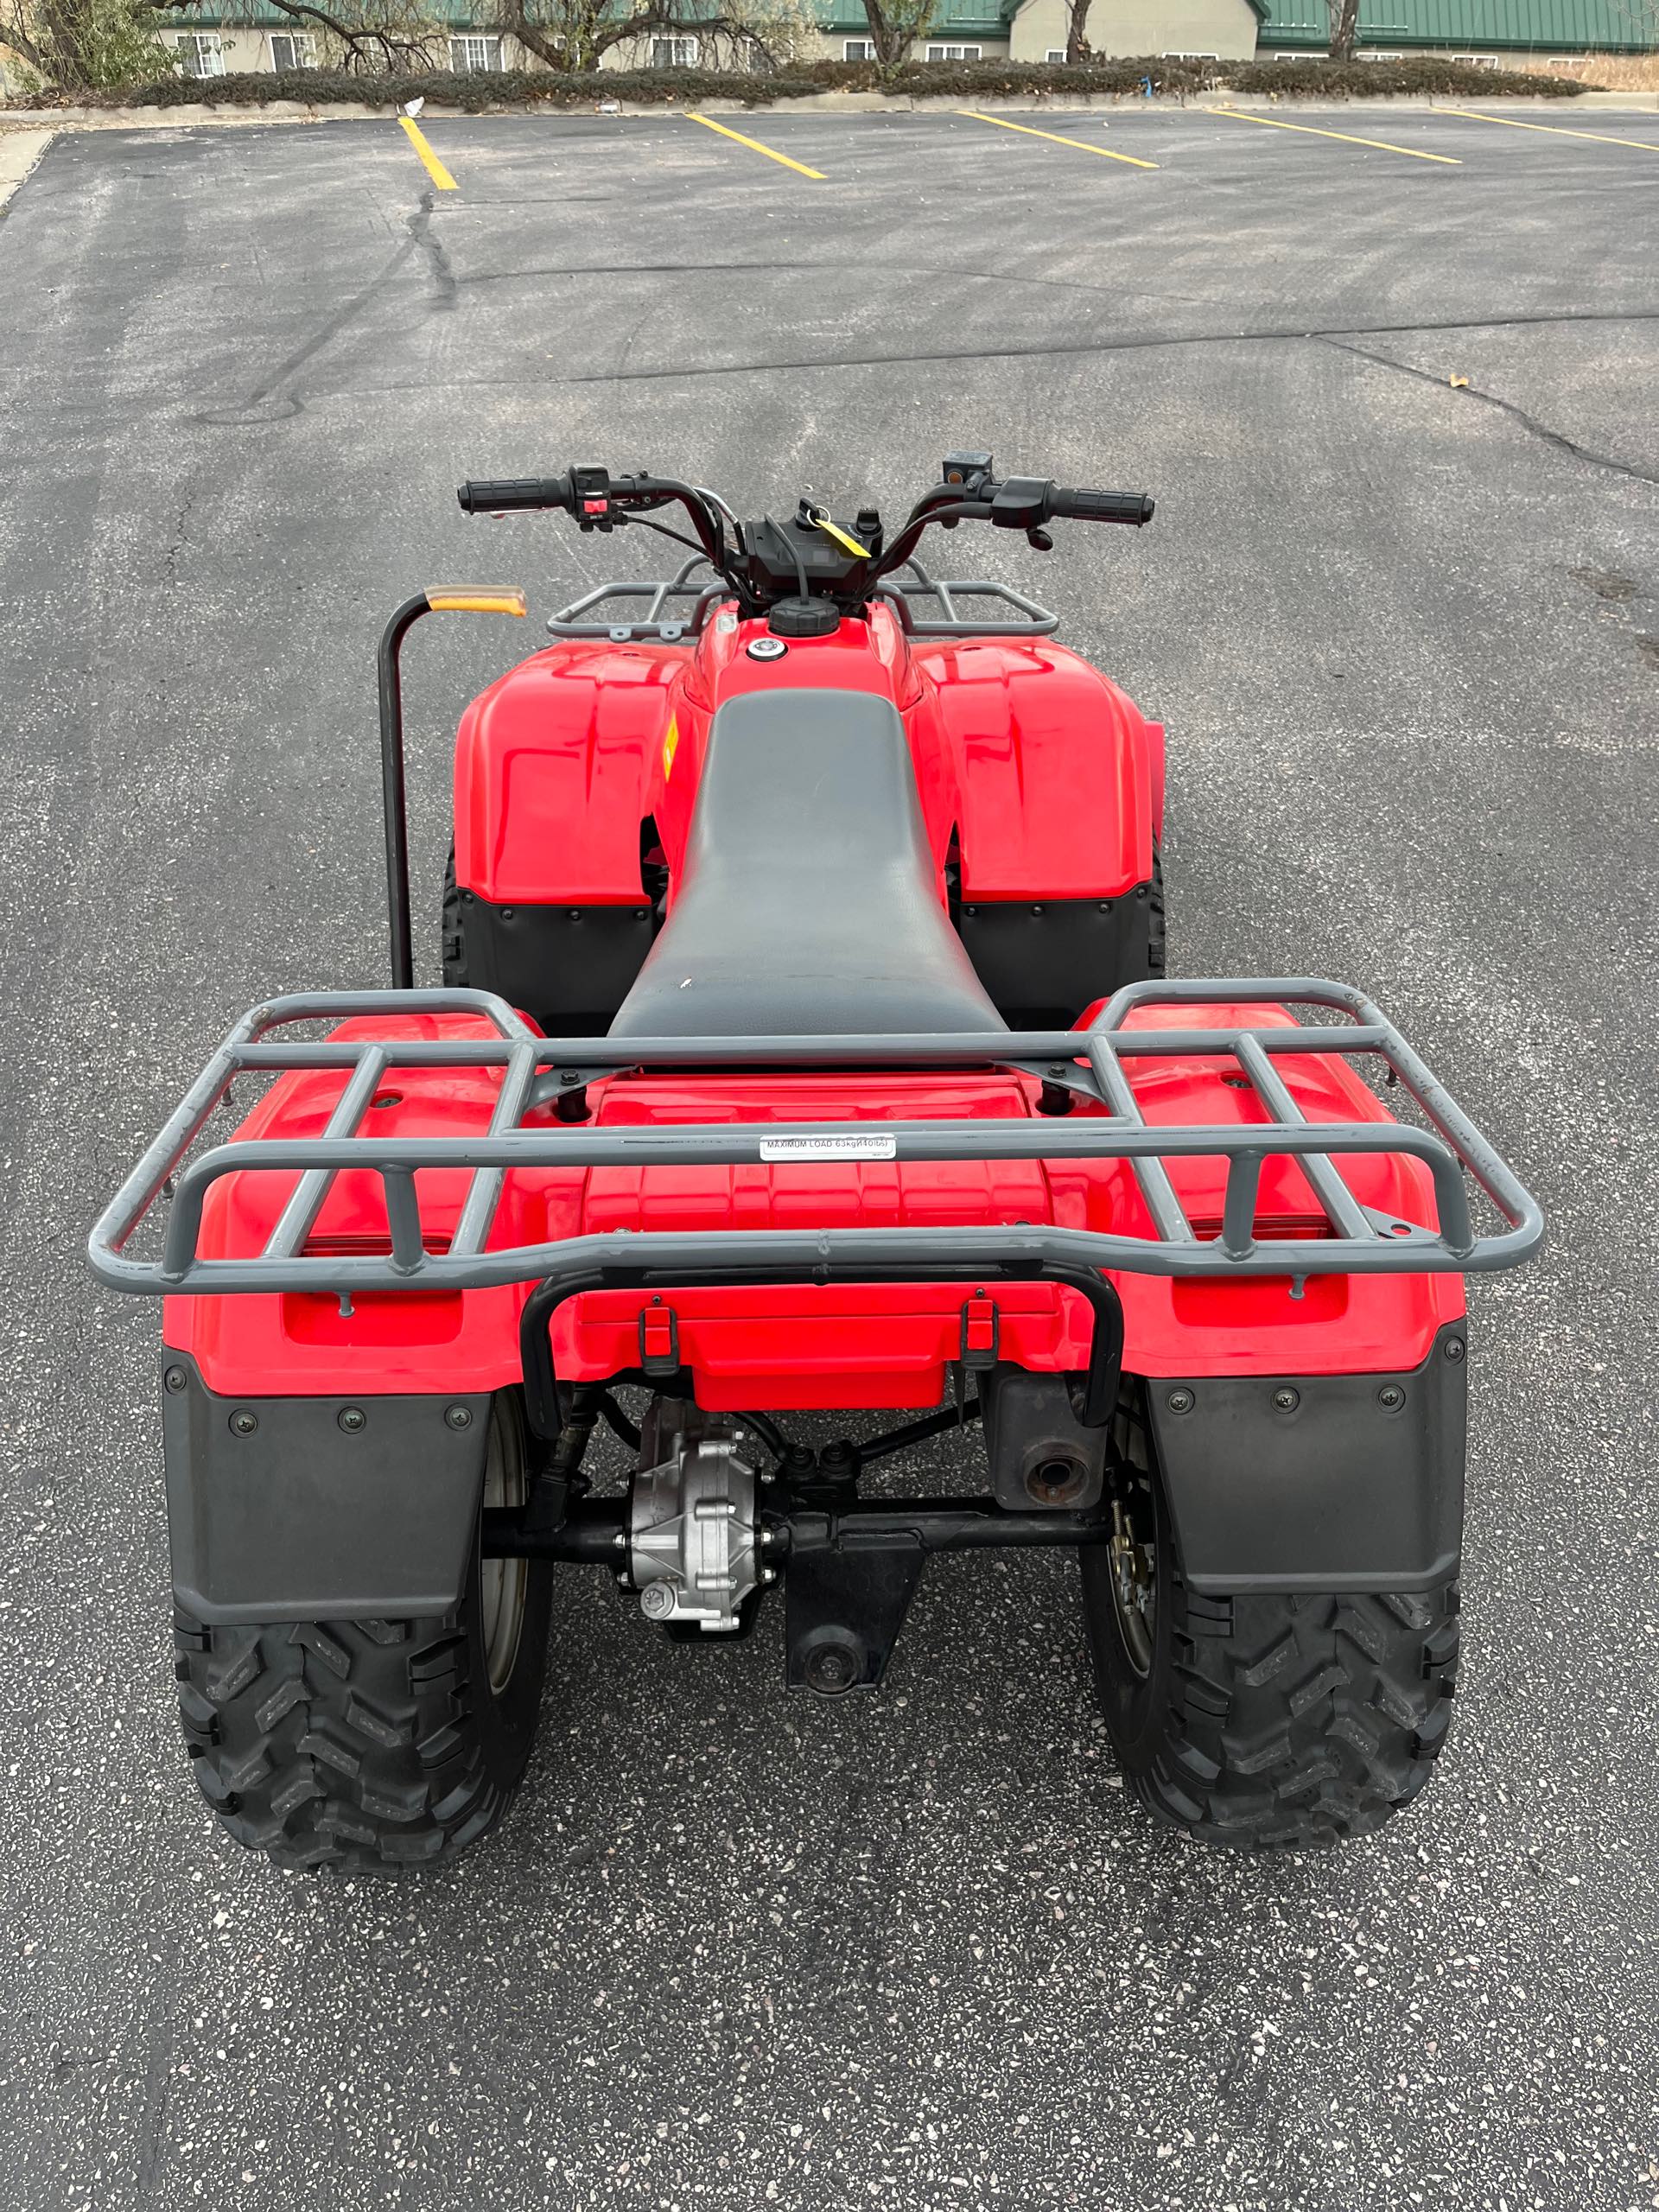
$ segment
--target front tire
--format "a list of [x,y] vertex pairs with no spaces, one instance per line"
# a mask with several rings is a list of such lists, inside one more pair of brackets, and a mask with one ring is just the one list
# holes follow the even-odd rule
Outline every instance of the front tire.
[[1459,1650],[1457,1584],[1423,1593],[1211,1595],[1190,1590],[1182,1577],[1161,1482],[1148,1453],[1144,1424],[1126,1422],[1128,1450],[1120,1466],[1112,1540],[1082,1551],[1084,1599],[1100,1707],[1126,1778],[1156,1818],[1209,1842],[1243,1849],[1318,1848],[1376,1830],[1423,1789],[1448,1732]]
[[[460,1604],[449,1614],[424,1618],[213,1626],[180,1611],[175,1634],[181,1723],[198,1783],[231,1836],[283,1867],[395,1872],[451,1859],[493,1829],[512,1801],[533,1745],[545,1663],[552,1569],[546,1561],[484,1560],[475,1553]],[[522,1504],[527,1481],[524,1430],[517,1392],[499,1392],[493,1402],[483,1501],[490,1506]]]

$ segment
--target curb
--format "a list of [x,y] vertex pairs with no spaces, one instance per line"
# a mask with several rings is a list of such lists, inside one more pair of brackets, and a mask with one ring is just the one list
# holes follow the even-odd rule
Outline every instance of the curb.
[[[27,136],[71,128],[111,129],[256,125],[259,124],[384,119],[397,113],[396,104],[330,103],[317,105],[298,101],[223,105],[206,101],[132,108],[0,109],[0,147],[16,131]],[[1376,109],[1433,111],[1450,103],[1441,96],[1402,94],[1361,100],[1217,92],[1173,100],[1131,93],[1008,94],[978,103],[984,111],[1068,113],[1098,111],[1204,113],[1225,107],[1349,114]],[[958,112],[966,96],[893,94],[834,90],[762,103],[714,99],[697,103],[702,113],[758,117],[766,113]],[[1595,110],[1659,113],[1659,92],[1596,91],[1561,97],[1497,98],[1481,101],[1482,108],[1525,112]],[[532,115],[554,118],[597,113],[595,105],[531,101],[478,110],[428,100],[426,116],[467,120]],[[678,104],[619,102],[614,111],[626,117],[672,116],[688,111]]]
[[3,213],[6,204],[33,169],[58,131],[56,126],[10,131],[0,137],[0,213]]

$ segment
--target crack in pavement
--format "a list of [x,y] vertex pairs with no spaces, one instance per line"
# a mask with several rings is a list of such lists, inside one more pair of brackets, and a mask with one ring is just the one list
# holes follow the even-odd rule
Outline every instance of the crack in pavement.
[[1087,283],[1080,280],[936,262],[922,264],[862,257],[849,260],[792,260],[641,263],[556,265],[470,272],[457,280],[463,287],[472,287],[556,278],[630,276],[693,276],[724,273],[759,279],[783,274],[864,273],[874,268],[913,279],[931,278],[952,286],[966,282],[1055,289],[1117,299],[1139,299],[1224,309],[1229,303],[1193,295]]
[[1649,484],[1659,484],[1659,474],[1580,444],[1542,423],[1514,403],[1467,383],[1452,387],[1443,375],[1421,369],[1342,339],[1320,335],[1319,343],[1427,383],[1441,390],[1454,390],[1500,411],[1521,425],[1529,435],[1578,460]]
[[1386,325],[1347,324],[1323,329],[1295,325],[1281,328],[1185,334],[1161,334],[1001,347],[979,347],[923,353],[844,355],[807,359],[746,362],[698,366],[681,364],[570,377],[562,380],[573,384],[606,383],[895,365],[919,365],[1086,356],[1198,346],[1335,340],[1351,335],[1395,335],[1659,320],[1659,307],[1652,309],[1578,310],[1503,317],[1465,318]]

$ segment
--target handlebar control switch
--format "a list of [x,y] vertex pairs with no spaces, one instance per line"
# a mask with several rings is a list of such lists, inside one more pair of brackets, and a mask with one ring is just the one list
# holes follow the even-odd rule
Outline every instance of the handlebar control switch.
[[994,456],[988,452],[957,451],[946,455],[942,465],[942,478],[945,484],[971,492],[981,482],[989,479],[994,472]]
[[614,524],[608,469],[601,465],[579,465],[572,467],[573,508],[583,532],[595,529],[607,532]]

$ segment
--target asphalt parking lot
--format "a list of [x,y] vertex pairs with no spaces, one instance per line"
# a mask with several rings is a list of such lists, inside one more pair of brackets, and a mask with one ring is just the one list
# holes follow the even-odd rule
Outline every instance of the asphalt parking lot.
[[[965,116],[718,118],[798,167],[680,117],[429,120],[442,191],[390,122],[61,137],[0,220],[0,673],[6,1329],[0,2204],[9,2208],[645,2208],[1074,2206],[1169,2212],[1631,2212],[1659,2203],[1659,1520],[1654,1503],[1655,945],[1659,671],[1658,119],[1573,112],[1566,133],[1385,108],[1313,114],[1300,131],[1194,112],[1057,118],[1049,139]],[[1034,591],[1170,730],[1172,967],[1184,974],[1330,973],[1371,988],[1517,1164],[1551,1217],[1546,1259],[1475,1287],[1466,1672],[1453,1744],[1428,1795],[1382,1836],[1330,1857],[1240,1861],[1154,1832],[1119,1789],[1090,1701],[1071,1563],[1040,1554],[934,1563],[881,1695],[854,1707],[784,1698],[777,1621],[731,1649],[667,1647],[605,1589],[568,1577],[538,1757],[509,1825],[457,1869],[396,1887],[279,1877],[219,1840],[188,1779],[172,1712],[152,1310],[92,1292],[79,1263],[86,1224],[229,1020],[270,990],[382,977],[372,648],[385,612],[427,582],[523,582],[537,616],[646,552],[545,521],[469,524],[452,486],[600,459],[715,484],[741,509],[906,501],[963,445],[1026,472],[1156,493],[1151,531],[1069,534],[1051,557],[981,543],[969,564]],[[467,696],[532,637],[482,620],[429,625],[408,653],[416,829],[435,967],[448,734]]]

